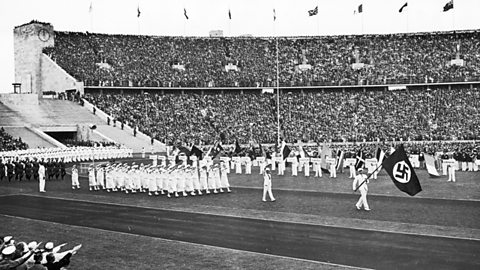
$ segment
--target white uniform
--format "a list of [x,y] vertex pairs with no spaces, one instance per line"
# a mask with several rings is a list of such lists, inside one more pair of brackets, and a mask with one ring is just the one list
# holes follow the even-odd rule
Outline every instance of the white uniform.
[[220,185],[221,183],[220,187],[222,188],[226,188],[229,193],[230,191],[229,187],[230,187],[228,179],[228,165],[224,164],[223,166],[222,164],[220,175]]
[[350,164],[349,167],[349,171],[350,173],[349,178],[354,178],[356,175],[355,166],[354,164]]
[[280,161],[278,165],[279,165],[278,168],[278,175],[284,175],[286,163],[285,164],[285,159],[284,159]]
[[190,195],[195,195],[193,185],[193,176],[192,171],[191,169],[187,169],[184,173],[185,183],[185,188],[186,192],[190,192],[192,194]]
[[89,183],[90,190],[94,190],[94,189],[96,186],[97,185],[95,177],[95,170],[92,168],[90,168],[88,173]]
[[311,176],[310,175],[310,164],[309,162],[305,162],[304,165],[304,175],[307,177]]
[[96,178],[98,186],[102,187],[100,188],[105,188],[104,177],[104,169],[102,168],[98,168],[96,175],[97,176]]
[[196,167],[192,169],[191,174],[192,179],[193,189],[198,191],[199,195],[202,195],[201,190],[202,188],[200,184],[198,170]]
[[272,186],[271,177],[270,173],[265,172],[263,175],[264,179],[263,190],[263,194],[262,201],[267,201],[266,198],[267,192],[269,196],[271,201],[275,201],[275,199],[272,192]]
[[322,177],[322,175],[321,164],[319,162],[315,162],[313,166],[314,166],[315,173],[315,177]]
[[39,176],[39,191],[41,192],[45,192],[45,167],[41,164],[39,164],[39,168],[38,172]]
[[448,182],[456,182],[455,171],[455,165],[452,163],[447,167],[448,171],[448,175],[449,177]]
[[298,174],[298,163],[299,162],[295,161],[293,162],[292,163],[292,176],[297,176]]
[[155,172],[151,171],[146,173],[146,176],[148,180],[148,195],[154,195],[152,194],[158,195],[157,188],[157,183],[156,176]]
[[80,187],[79,181],[78,178],[78,169],[76,168],[72,168],[72,189],[76,189],[75,188],[79,189]]
[[[363,205],[363,208],[367,211],[371,210],[370,209],[367,200],[368,185],[367,187],[368,179],[364,184],[359,187],[358,190],[360,191],[361,195],[358,201],[355,206],[359,211]],[[359,174],[354,178],[352,187],[354,191],[362,182],[364,182],[366,178],[367,180],[367,176],[363,174]]]
[[184,197],[188,195],[185,192],[185,173],[184,169],[181,169],[176,172],[175,176],[177,183],[177,192],[182,192]]
[[245,167],[246,165],[246,170],[245,174],[251,174],[252,162],[250,158],[248,158],[247,162],[246,160],[246,164]]
[[237,160],[235,163],[235,166],[236,174],[240,174],[242,173],[242,169],[241,165],[242,167],[241,162],[242,164],[241,160]]
[[208,171],[208,180],[207,178],[208,185],[208,189],[213,189],[215,194],[216,193],[217,193],[216,187],[216,183],[215,179],[216,175],[215,174],[215,170],[213,168]]
[[332,162],[330,164],[330,176],[331,178],[335,178],[337,177],[336,172],[336,163],[333,159]]
[[115,188],[115,185],[112,172],[112,168],[111,168],[106,171],[105,179],[106,181],[106,188],[108,192],[109,192]]
[[200,177],[199,182],[200,180],[200,189],[205,190],[209,193],[208,188],[208,183],[207,170],[204,168],[200,168],[200,172],[199,173]]

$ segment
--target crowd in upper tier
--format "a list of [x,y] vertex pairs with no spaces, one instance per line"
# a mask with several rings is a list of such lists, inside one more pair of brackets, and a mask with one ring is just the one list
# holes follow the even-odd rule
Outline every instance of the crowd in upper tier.
[[[480,140],[480,89],[447,89],[388,91],[351,91],[283,92],[280,96],[280,127],[282,138],[289,142],[294,142],[298,140],[318,142],[367,141],[389,141],[470,140]],[[84,98],[120,122],[136,127],[143,132],[169,144],[179,142],[201,144],[212,144],[219,139],[228,144],[232,144],[238,139],[241,144],[253,141],[264,143],[275,143],[277,139],[277,116],[275,95],[250,92],[230,91],[223,94],[201,94],[192,92],[185,94],[134,94],[130,95],[114,94],[87,94]]]
[[0,129],[0,152],[5,151],[20,150],[27,149],[28,145],[24,142],[23,142],[21,138],[15,138],[6,132],[4,128],[2,126]]
[[[277,40],[273,38],[234,37],[222,38],[192,37],[171,37],[97,34],[73,32],[55,32],[55,47],[45,48],[44,52],[78,80],[84,81],[86,85],[115,86],[206,87],[246,87],[270,87],[276,84]],[[349,36],[285,37],[278,39],[279,82],[281,86],[338,85],[365,85],[380,84],[471,81],[478,81],[480,77],[480,31],[460,32]],[[450,60],[459,58],[465,61],[464,66],[450,65]],[[364,64],[363,68],[357,69],[352,66],[353,62]],[[226,71],[227,64],[232,64],[232,69]]]

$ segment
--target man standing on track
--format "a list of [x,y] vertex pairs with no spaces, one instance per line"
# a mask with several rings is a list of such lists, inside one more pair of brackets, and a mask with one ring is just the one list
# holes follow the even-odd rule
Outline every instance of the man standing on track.
[[[355,206],[357,210],[361,210],[362,206],[363,206],[365,211],[369,211],[371,210],[369,207],[367,200],[367,196],[368,188],[367,184],[368,182],[367,177],[366,175],[361,173],[363,168],[359,168],[361,169],[358,169],[358,173],[355,177],[353,181],[353,185],[352,187],[354,191],[356,191],[357,187],[361,194],[361,196]],[[367,181],[364,183],[365,179]]]
[[264,179],[263,192],[263,196],[262,201],[264,202],[268,201],[266,199],[267,192],[269,196],[271,201],[274,202],[275,200],[275,199],[272,192],[272,183],[271,181],[270,166],[266,167],[263,175]]
[[43,192],[47,192],[45,190],[45,167],[43,163],[40,163],[39,166],[38,174],[39,176],[39,191],[43,193]]

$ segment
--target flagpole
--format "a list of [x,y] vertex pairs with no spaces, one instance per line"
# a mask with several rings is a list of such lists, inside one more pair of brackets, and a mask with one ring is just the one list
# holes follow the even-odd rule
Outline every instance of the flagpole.
[[374,171],[370,174],[367,177],[354,191],[355,192],[365,183],[366,183],[377,170],[382,167],[382,164],[378,165]]
[[279,54],[278,37],[276,31],[275,24],[276,26],[276,20],[274,23],[274,31],[276,42],[276,76],[277,96],[277,142],[280,143],[280,112],[279,108],[280,104],[279,94]]
[[410,32],[409,31],[409,9],[410,9],[409,7],[406,11],[406,33]]
[[[362,9],[361,16],[361,35],[365,34],[364,33],[364,15],[363,15],[364,13]],[[363,10],[363,7],[362,8]]]
[[90,31],[93,32],[93,5],[91,1],[89,9],[90,21]]

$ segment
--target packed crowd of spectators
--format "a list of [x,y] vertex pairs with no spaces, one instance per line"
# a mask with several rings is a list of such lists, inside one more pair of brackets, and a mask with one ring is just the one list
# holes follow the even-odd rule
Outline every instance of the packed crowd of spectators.
[[[291,92],[280,94],[280,125],[282,138],[291,143],[300,140],[305,142],[384,141],[474,140],[480,139],[480,89],[449,89],[386,91],[343,91]],[[136,127],[141,131],[169,144],[177,142],[201,144],[212,144],[220,138],[223,143],[231,144],[238,140],[241,144],[253,141],[264,143],[275,143],[277,139],[276,96],[257,92],[231,91],[225,94],[200,94],[191,92],[186,94],[134,94],[130,95],[112,94],[88,94],[84,97],[90,102],[119,121]]]
[[1,128],[0,129],[0,152],[5,151],[20,150],[27,149],[28,145],[24,142],[23,142],[21,138],[15,138],[6,132],[3,127]]
[[[55,32],[55,47],[45,49],[43,51],[73,76],[87,85],[108,86],[203,87],[243,86],[260,87],[272,87],[276,82],[277,41],[270,37],[261,38],[243,37],[212,38],[202,37],[171,37],[97,34],[73,32]],[[480,31],[458,32],[349,36],[283,37],[278,39],[279,81],[281,86],[335,85],[365,85],[380,84],[473,81],[480,79]],[[464,66],[450,65],[450,61],[458,57],[466,62]],[[236,66],[237,70],[226,71],[225,66],[229,64]],[[352,63],[361,63],[365,66],[359,69],[353,68]],[[310,69],[301,69],[301,65],[310,65]]]

